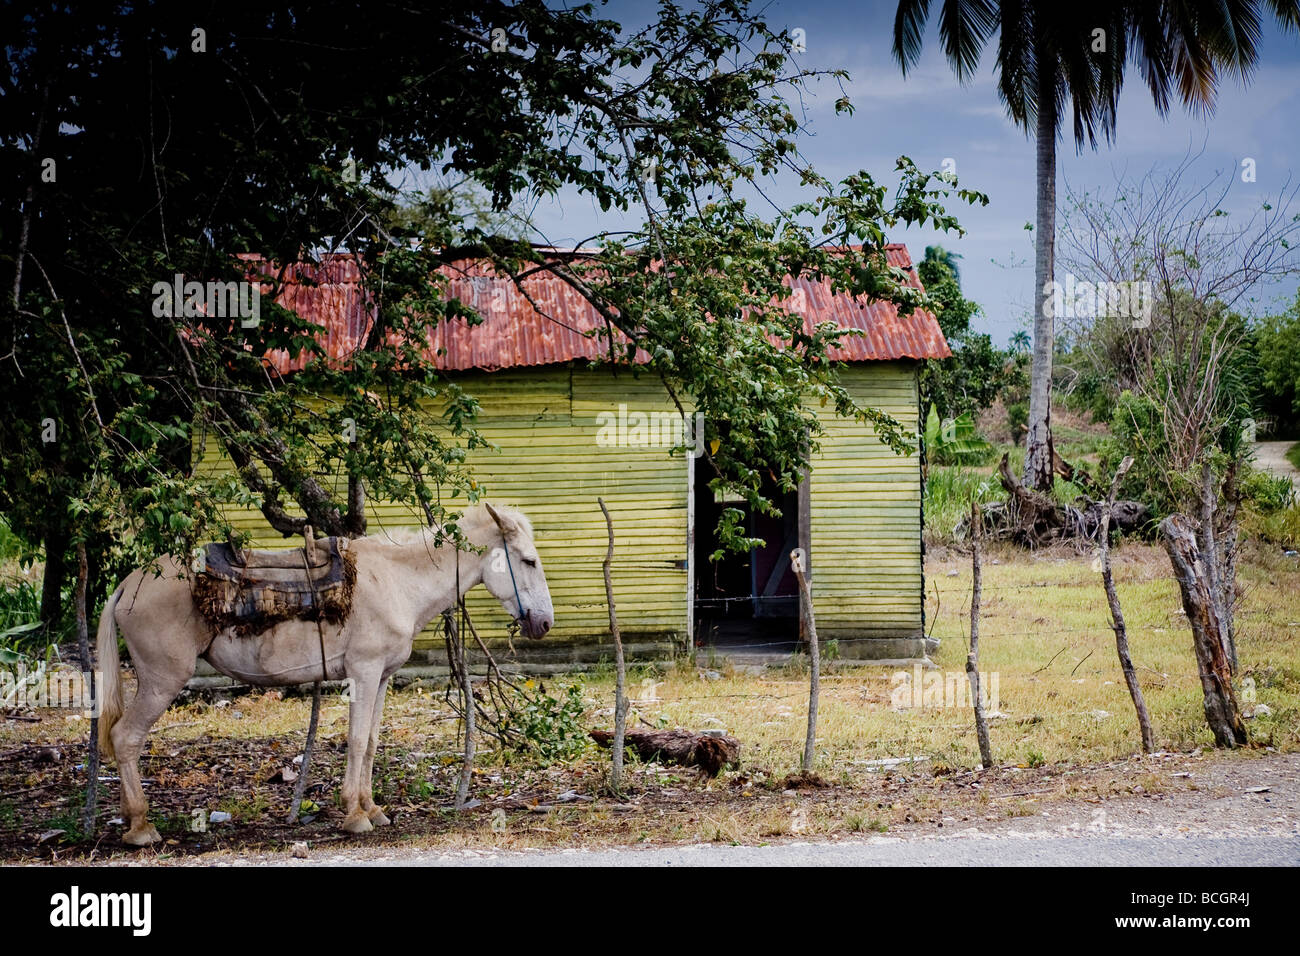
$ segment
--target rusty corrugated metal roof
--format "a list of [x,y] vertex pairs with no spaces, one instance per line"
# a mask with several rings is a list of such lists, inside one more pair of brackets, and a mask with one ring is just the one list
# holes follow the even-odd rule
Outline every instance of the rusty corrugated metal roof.
[[[442,370],[487,370],[555,364],[578,359],[598,359],[607,354],[608,344],[589,333],[605,324],[595,309],[574,288],[547,271],[524,278],[522,293],[510,279],[496,275],[485,261],[469,260],[450,263],[441,270],[448,278],[448,294],[474,309],[484,321],[472,327],[460,318],[441,323],[430,332],[428,357]],[[832,359],[852,362],[882,360],[944,358],[951,354],[934,315],[919,309],[904,318],[893,304],[833,294],[829,282],[801,279],[793,281],[794,311],[804,314],[807,328],[828,321],[863,334],[846,338],[830,355]],[[354,258],[336,255],[317,265],[299,263],[290,268],[277,303],[325,329],[322,343],[331,359],[343,362],[362,345],[374,318]],[[887,246],[888,264],[909,270],[910,285],[921,288],[905,245]],[[303,359],[291,363],[287,352],[275,351],[267,354],[267,362],[283,374],[301,368]]]

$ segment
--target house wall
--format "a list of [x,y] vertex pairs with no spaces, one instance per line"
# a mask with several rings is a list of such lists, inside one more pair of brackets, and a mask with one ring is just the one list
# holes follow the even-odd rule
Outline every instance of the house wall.
[[[899,457],[875,436],[873,426],[830,416],[823,422],[826,432],[813,459],[810,475],[810,558],[816,622],[820,638],[838,640],[840,655],[847,657],[906,657],[922,655],[924,587],[921,542],[921,482],[919,453]],[[841,380],[860,405],[880,408],[914,433],[918,424],[918,382],[915,362],[882,362],[847,366]]]
[[[488,499],[518,506],[532,518],[555,609],[555,627],[545,640],[528,647],[530,653],[549,651],[579,661],[611,654],[602,566],[609,538],[597,498],[604,498],[616,533],[612,580],[623,641],[640,653],[669,652],[687,642],[687,463],[683,454],[670,455],[670,439],[661,447],[617,445],[617,428],[606,428],[603,445],[597,437],[625,404],[624,422],[633,412],[666,414],[674,409],[662,385],[650,376],[588,368],[585,364],[569,368],[517,370],[467,376],[464,387],[482,403],[479,428],[500,450],[475,450],[469,462]],[[482,633],[503,633],[509,618],[494,599],[478,588],[469,607]],[[626,434],[624,438],[649,439],[651,434]]]
[[[519,507],[531,518],[555,608],[555,625],[544,641],[516,640],[515,646],[531,658],[554,662],[593,661],[611,654],[602,567],[608,534],[596,497],[604,497],[616,532],[612,578],[621,629],[629,652],[644,656],[669,654],[687,640],[687,464],[683,454],[669,455],[669,448],[597,443],[602,411],[616,417],[621,403],[631,412],[668,412],[674,408],[661,384],[649,377],[576,365],[453,375],[481,404],[478,429],[497,448],[472,450],[468,460],[485,500]],[[510,617],[483,588],[475,588],[466,601],[480,636],[502,644]],[[368,535],[382,535],[385,528],[424,524],[422,515],[404,505],[372,500],[368,504]],[[270,527],[256,508],[227,508],[231,524],[252,534],[254,547],[294,547]],[[445,662],[439,620],[416,639],[416,656]],[[231,467],[210,442],[200,467],[210,471]]]
[[[555,627],[543,642],[516,641],[514,646],[534,660],[559,663],[593,661],[611,655],[602,568],[608,538],[596,497],[606,500],[616,532],[613,580],[619,622],[630,653],[643,657],[668,653],[688,642],[687,459],[665,447],[600,444],[601,414],[669,412],[674,408],[657,380],[578,365],[456,375],[467,392],[480,401],[479,430],[497,448],[471,451],[468,461],[487,501],[517,506],[532,518],[555,609]],[[810,474],[811,567],[819,635],[839,640],[841,656],[892,657],[919,654],[922,625],[921,507],[919,456],[898,457],[876,438],[870,426],[830,417]],[[842,379],[859,403],[880,408],[914,431],[918,418],[915,362],[880,362],[847,366]],[[509,617],[486,591],[478,587],[467,602],[480,635],[502,645]],[[255,547],[292,547],[294,543],[271,530],[257,509],[230,507],[226,513],[236,527],[251,532]],[[368,503],[369,535],[383,535],[384,529],[423,523],[421,515],[404,506],[373,500]],[[444,661],[439,622],[417,638],[416,657]],[[230,468],[209,441],[199,468],[211,472]]]

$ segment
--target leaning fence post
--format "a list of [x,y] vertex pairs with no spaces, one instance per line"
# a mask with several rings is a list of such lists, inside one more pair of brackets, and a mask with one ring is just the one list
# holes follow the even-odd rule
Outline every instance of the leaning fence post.
[[1114,581],[1110,557],[1109,538],[1110,525],[1119,483],[1134,463],[1132,456],[1124,458],[1114,476],[1102,515],[1099,544],[1103,584],[1112,618],[1112,628],[1115,634],[1117,651],[1123,675],[1137,713],[1143,752],[1152,753],[1155,748],[1153,732],[1142,692],[1130,654],[1126,626]]
[[820,663],[818,639],[815,622],[811,592],[805,573],[804,552],[800,549],[794,549],[790,555],[792,568],[797,580],[806,624],[806,635],[809,645],[811,671],[807,731],[803,758],[802,769],[805,774],[811,773],[813,769],[815,750],[815,741],[819,694],[819,677]]
[[972,596],[971,603],[969,652],[966,663],[966,670],[971,690],[978,743],[984,768],[992,769],[994,761],[981,694],[981,683],[979,671],[979,628],[982,593],[981,564],[981,545],[982,517],[978,502],[972,502],[971,516],[972,564]]

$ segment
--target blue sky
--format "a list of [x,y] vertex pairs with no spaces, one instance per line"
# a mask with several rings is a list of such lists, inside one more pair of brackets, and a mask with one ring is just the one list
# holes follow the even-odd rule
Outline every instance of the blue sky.
[[[1023,227],[1034,218],[1034,142],[1008,120],[996,94],[993,55],[987,52],[975,80],[960,86],[937,46],[937,3],[918,67],[904,79],[890,52],[895,2],[775,1],[762,8],[772,26],[804,29],[808,46],[800,61],[810,69],[846,69],[852,77],[846,89],[857,109],[853,117],[835,116],[832,105],[841,92],[830,82],[806,104],[810,134],[801,147],[818,171],[836,180],[861,168],[892,184],[895,159],[905,153],[924,169],[940,169],[946,157],[954,160],[961,184],[990,195],[989,206],[956,209],[967,234],[964,238],[916,229],[890,236],[909,245],[915,259],[936,241],[960,254],[964,292],[985,310],[975,324],[1002,346],[1016,329],[1026,328],[1033,287],[1031,234]],[[1270,18],[1266,23],[1259,66],[1247,87],[1234,78],[1223,79],[1214,115],[1198,119],[1176,105],[1162,121],[1137,73],[1129,72],[1121,100],[1115,145],[1076,153],[1071,138],[1058,145],[1058,192],[1063,193],[1066,178],[1076,190],[1113,186],[1116,174],[1144,175],[1154,164],[1169,165],[1182,161],[1189,151],[1202,154],[1191,170],[1198,186],[1220,171],[1238,170],[1243,157],[1255,159],[1257,181],[1246,185],[1238,176],[1226,205],[1236,211],[1254,207],[1300,176],[1300,36],[1280,32]],[[541,203],[534,212],[535,221],[556,245],[579,241],[613,224],[586,200],[567,196],[562,201]],[[630,26],[651,20],[653,3],[614,1],[597,12]],[[1295,299],[1295,280],[1264,289],[1250,312],[1283,307]],[[799,200],[796,187],[782,183],[774,193],[783,206]]]

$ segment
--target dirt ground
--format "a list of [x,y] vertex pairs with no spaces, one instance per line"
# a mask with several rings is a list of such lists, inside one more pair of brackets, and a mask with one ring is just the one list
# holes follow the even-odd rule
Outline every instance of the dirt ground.
[[[83,839],[78,821],[84,793],[87,724],[79,714],[45,708],[0,718],[0,861],[204,862],[250,855],[277,858],[304,841],[312,854],[591,848],[838,840],[883,833],[907,838],[1013,826],[1162,828],[1176,832],[1296,834],[1300,764],[1300,592],[1294,558],[1250,551],[1241,571],[1246,593],[1238,618],[1243,682],[1250,680],[1252,749],[1230,754],[1211,750],[1189,633],[1166,563],[1154,545],[1124,545],[1115,564],[1140,680],[1162,753],[1142,758],[1105,608],[1089,555],[1041,554],[1030,560],[990,552],[985,572],[980,670],[1002,678],[990,734],[1000,767],[981,771],[967,702],[896,697],[907,670],[829,659],[822,676],[816,765],[829,787],[793,790],[787,783],[803,749],[808,680],[805,660],[750,675],[725,663],[638,664],[628,678],[636,723],[724,730],[742,740],[741,764],[712,780],[680,767],[632,762],[620,798],[605,791],[608,751],[566,745],[612,720],[613,678],[607,671],[545,679],[556,701],[574,691],[577,709],[538,739],[564,756],[484,745],[473,781],[474,807],[458,814],[451,807],[459,763],[455,715],[440,693],[413,686],[390,694],[375,769],[376,796],[394,825],[357,838],[337,831],[348,704],[333,694],[323,704],[309,823],[286,827],[295,758],[302,751],[309,699],[283,691],[191,698],[174,706],[155,727],[141,765],[153,820],[166,840],[139,852],[121,847],[115,767],[102,770],[96,833]],[[933,660],[945,686],[964,687],[970,564],[961,554],[934,552],[927,562],[928,618],[941,645]],[[196,831],[194,812],[229,814],[229,820]]]
[[[283,782],[259,782],[280,766],[291,741],[273,738],[246,742],[201,740],[160,750],[145,763],[152,807],[163,819],[164,844],[144,850],[122,848],[111,808],[96,839],[77,840],[72,820],[47,816],[52,807],[67,817],[78,801],[80,747],[29,745],[0,754],[6,786],[29,777],[47,782],[0,794],[0,859],[10,862],[172,863],[289,857],[293,843],[305,842],[311,851],[365,856],[400,849],[502,849],[679,845],[706,842],[763,844],[788,839],[832,839],[883,832],[902,838],[960,832],[995,834],[1011,825],[1023,832],[1028,824],[1051,831],[1125,828],[1139,833],[1289,835],[1300,833],[1300,755],[1259,750],[1242,753],[1165,753],[1085,767],[1056,766],[949,772],[921,763],[859,773],[825,788],[791,789],[754,767],[709,781],[692,771],[647,764],[630,767],[631,784],[621,800],[604,793],[599,774],[585,769],[528,772],[522,789],[502,792],[503,771],[486,770],[476,778],[477,805],[459,814],[450,808],[456,767],[434,774],[428,794],[397,791],[386,804],[394,825],[357,838],[337,831],[341,816],[328,800],[341,774],[343,753],[336,747],[323,753],[314,797],[325,806],[310,823],[292,828],[280,823],[293,787]],[[191,807],[231,806],[235,819],[201,833],[188,828]]]

